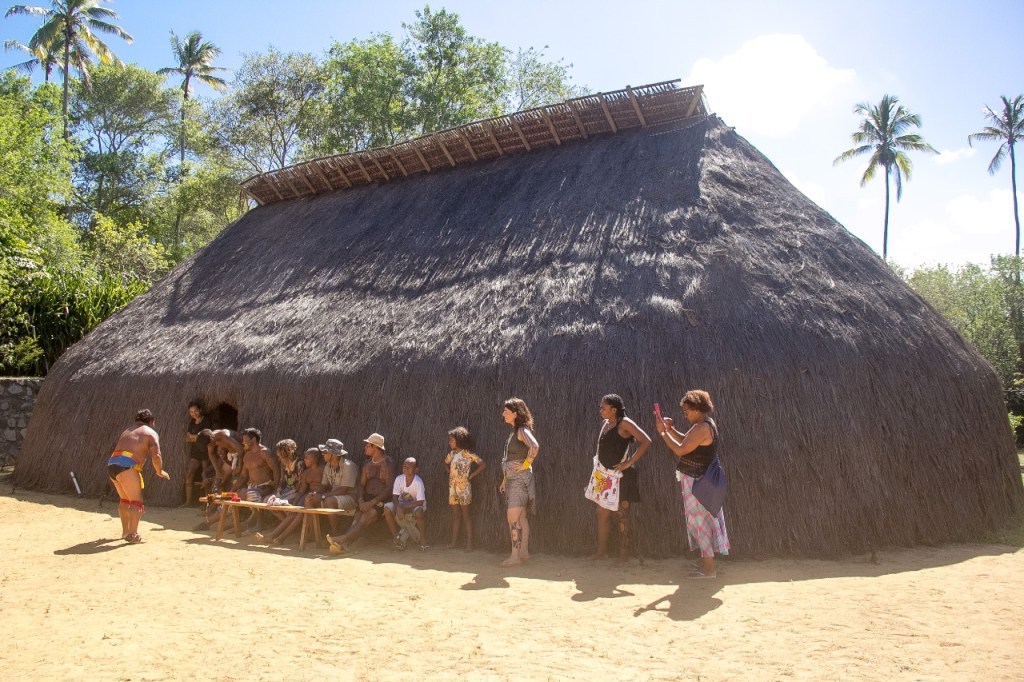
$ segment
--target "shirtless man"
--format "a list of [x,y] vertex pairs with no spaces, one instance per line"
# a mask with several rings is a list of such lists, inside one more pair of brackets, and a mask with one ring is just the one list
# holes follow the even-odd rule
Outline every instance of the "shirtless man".
[[243,499],[253,502],[260,502],[277,488],[279,475],[277,463],[271,456],[267,448],[261,445],[261,432],[255,428],[249,428],[244,430],[242,437],[243,456],[241,473],[234,487],[234,491]]
[[357,539],[365,528],[373,524],[382,516],[385,503],[390,499],[392,484],[392,461],[385,455],[384,437],[374,432],[364,442],[364,452],[368,459],[363,465],[360,477],[361,500],[358,505],[355,518],[348,531],[339,538],[327,537],[331,554],[348,554],[348,544]]
[[127,429],[121,433],[112,455],[108,461],[108,474],[119,496],[118,512],[122,527],[122,538],[130,544],[138,544],[143,541],[137,532],[140,519],[144,509],[142,498],[143,481],[141,471],[147,459],[151,457],[153,467],[158,477],[169,480],[169,474],[163,470],[160,450],[159,437],[154,428],[155,418],[150,410],[144,409],[135,414],[135,428]]
[[[248,428],[243,431],[242,440],[244,451],[242,459],[242,471],[234,488],[234,492],[242,499],[251,502],[261,502],[277,489],[280,473],[277,461],[272,458],[267,448],[261,445],[261,432],[255,428]],[[247,523],[255,522],[255,531],[260,531],[260,510],[254,509]]]
[[204,430],[197,435],[208,439],[207,454],[209,460],[215,470],[215,477],[219,479],[219,485],[222,489],[228,487],[232,477],[240,474],[242,457],[244,450],[242,443],[238,439],[237,434],[227,429],[219,429],[215,430]]
[[[206,429],[197,434],[207,440],[207,456],[214,469],[214,479],[208,494],[220,490],[230,490],[234,480],[241,472],[241,466],[244,449],[237,432],[226,429]],[[192,530],[197,531],[207,530],[216,524],[218,519],[217,515],[227,513],[227,507],[214,508],[209,503],[204,510],[204,520],[195,526]]]

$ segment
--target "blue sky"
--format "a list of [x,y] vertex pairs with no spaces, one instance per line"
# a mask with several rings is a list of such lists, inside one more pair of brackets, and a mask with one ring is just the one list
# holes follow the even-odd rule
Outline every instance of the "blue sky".
[[[849,136],[858,123],[851,110],[858,101],[877,102],[887,92],[924,118],[921,133],[942,155],[913,154],[914,174],[890,217],[889,256],[901,265],[987,263],[990,255],[1013,253],[1014,233],[1008,160],[996,177],[985,172],[997,146],[988,143],[968,149],[967,135],[983,127],[982,105],[997,107],[1000,95],[1024,94],[1024,0],[929,0],[834,2],[736,0],[732,2],[531,0],[497,2],[454,0],[431,5],[457,12],[470,33],[512,47],[548,47],[548,57],[572,63],[573,80],[598,91],[677,78],[704,85],[709,107],[763,152],[797,186],[875,250],[881,253],[884,188],[880,177],[862,189],[858,183],[866,162],[856,161],[834,168],[831,160],[851,145]],[[136,38],[131,46],[113,38],[108,42],[123,59],[151,69],[172,65],[168,32],[198,30],[223,49],[221,66],[237,67],[244,52],[262,51],[271,44],[284,51],[324,52],[333,40],[345,41],[387,31],[397,36],[425,3],[402,0],[354,1],[342,0],[119,0],[108,5],[122,16],[118,23]],[[0,36],[26,41],[39,22],[35,18],[5,18]],[[0,68],[20,61],[17,54],[0,55]]]

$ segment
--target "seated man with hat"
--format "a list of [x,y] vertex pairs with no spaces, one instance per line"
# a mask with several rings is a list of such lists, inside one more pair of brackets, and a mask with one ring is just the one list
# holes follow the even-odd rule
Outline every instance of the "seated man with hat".
[[385,455],[384,437],[377,433],[372,433],[364,442],[364,452],[368,459],[364,464],[360,476],[360,486],[362,493],[354,521],[349,529],[343,536],[337,538],[327,535],[331,554],[344,554],[348,552],[348,545],[360,536],[363,530],[377,521],[383,513],[384,505],[391,495],[392,467],[390,458]]
[[[342,441],[332,438],[317,447],[324,456],[325,462],[319,491],[307,494],[305,507],[320,507],[340,509],[354,513],[356,509],[355,491],[359,469],[357,465],[347,458],[348,453],[344,448]],[[329,521],[333,534],[338,532],[340,521],[332,514]]]

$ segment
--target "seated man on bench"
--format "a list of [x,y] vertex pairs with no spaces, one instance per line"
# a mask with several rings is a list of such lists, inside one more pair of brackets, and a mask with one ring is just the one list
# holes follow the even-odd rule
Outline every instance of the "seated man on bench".
[[[355,494],[358,477],[359,467],[347,457],[342,441],[335,439],[329,439],[318,447],[326,462],[318,491],[305,496],[305,507],[319,507],[340,509],[354,514],[357,508]],[[332,533],[338,533],[341,521],[331,514],[329,521]]]
[[364,452],[368,458],[363,466],[360,478],[361,498],[355,518],[349,530],[340,538],[327,535],[331,554],[348,554],[348,545],[358,538],[365,528],[375,523],[383,513],[384,504],[390,498],[392,469],[391,460],[385,455],[384,437],[374,432],[364,442]]
[[[280,473],[277,461],[272,458],[267,448],[261,444],[261,431],[255,428],[248,428],[243,431],[242,440],[244,451],[242,459],[242,472],[235,484],[233,492],[246,502],[261,502],[277,489]],[[255,526],[254,531],[260,531],[261,511],[255,508],[247,523]]]

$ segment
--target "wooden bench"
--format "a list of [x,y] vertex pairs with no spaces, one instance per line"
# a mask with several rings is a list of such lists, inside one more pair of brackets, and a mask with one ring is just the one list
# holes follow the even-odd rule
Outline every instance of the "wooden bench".
[[300,534],[300,550],[304,550],[307,536],[310,531],[313,535],[315,543],[319,546],[322,537],[320,528],[319,517],[332,515],[353,516],[354,511],[331,508],[311,508],[289,505],[282,505],[278,506],[246,501],[234,501],[229,499],[215,498],[214,499],[200,498],[200,502],[209,502],[222,508],[216,532],[215,541],[222,539],[227,516],[227,509],[231,510],[235,536],[240,538],[241,532],[239,510],[243,508],[273,512],[296,513],[302,514],[302,524]]

